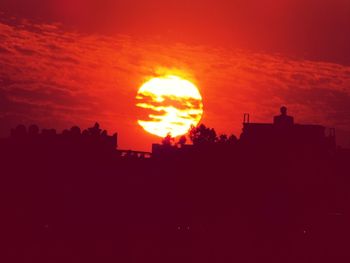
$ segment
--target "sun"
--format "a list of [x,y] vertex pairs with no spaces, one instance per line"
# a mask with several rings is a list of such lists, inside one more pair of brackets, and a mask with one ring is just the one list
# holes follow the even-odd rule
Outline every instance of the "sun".
[[163,138],[169,134],[174,137],[186,134],[192,125],[196,126],[199,122],[203,113],[203,107],[201,94],[196,86],[188,80],[182,78],[174,75],[166,75],[164,76],[151,78],[140,87],[136,96],[137,102],[136,106],[143,109],[144,113],[148,113],[143,120],[138,120],[138,124],[146,131],[152,134]]

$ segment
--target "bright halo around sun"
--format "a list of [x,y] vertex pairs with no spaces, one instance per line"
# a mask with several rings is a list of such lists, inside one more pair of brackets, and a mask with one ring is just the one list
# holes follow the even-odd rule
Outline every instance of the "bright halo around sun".
[[138,91],[136,98],[138,101],[136,105],[148,113],[146,118],[142,120],[138,120],[139,125],[143,127],[143,129],[150,133],[161,137],[165,137],[169,134],[173,137],[186,134],[192,125],[196,126],[202,117],[203,109],[202,98],[198,89],[194,84],[187,80],[177,76],[171,75],[167,75],[165,76],[152,78],[142,85]]

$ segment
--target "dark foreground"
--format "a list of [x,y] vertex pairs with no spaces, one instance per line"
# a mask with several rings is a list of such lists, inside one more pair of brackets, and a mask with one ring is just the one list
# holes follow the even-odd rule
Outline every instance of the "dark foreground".
[[0,183],[1,207],[1,262],[124,262],[221,262],[350,262],[350,230],[349,159],[346,154],[336,153],[326,156],[313,153],[295,153],[267,151],[253,152],[238,147],[221,151],[217,149],[200,149],[167,158],[144,159],[120,158],[112,153],[93,152],[86,150],[43,147],[39,149],[28,145],[12,146],[1,150],[1,179]]

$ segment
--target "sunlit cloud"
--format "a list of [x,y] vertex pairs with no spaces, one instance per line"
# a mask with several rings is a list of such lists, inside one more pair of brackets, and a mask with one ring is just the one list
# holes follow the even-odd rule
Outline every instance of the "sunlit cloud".
[[[64,30],[57,24],[35,24],[27,21],[18,26],[0,23],[0,131],[2,136],[7,135],[10,128],[19,123],[29,124],[35,122],[44,127],[53,127],[61,129],[74,125],[87,126],[98,120],[108,131],[119,131],[122,147],[147,149],[148,145],[158,139],[145,134],[137,123],[145,114],[139,110],[148,110],[146,114],[153,114],[159,121],[174,122],[187,121],[199,114],[199,110],[193,109],[186,112],[181,111],[185,108],[197,108],[196,95],[189,96],[187,100],[178,101],[170,96],[146,94],[137,96],[138,88],[151,77],[156,77],[169,72],[183,74],[182,78],[189,79],[198,86],[203,100],[203,115],[201,121],[221,132],[240,134],[241,129],[242,113],[249,112],[253,121],[270,122],[282,104],[286,104],[298,123],[318,123],[337,128],[343,134],[350,134],[350,67],[333,63],[293,59],[280,55],[217,47],[179,43],[164,45],[153,39],[138,39],[123,35],[105,36],[92,34],[88,35]],[[171,108],[164,107],[171,100],[180,110],[174,121],[159,117],[158,112],[174,114]],[[344,143],[350,143],[347,135],[337,139]],[[156,103],[146,107],[154,97]]]

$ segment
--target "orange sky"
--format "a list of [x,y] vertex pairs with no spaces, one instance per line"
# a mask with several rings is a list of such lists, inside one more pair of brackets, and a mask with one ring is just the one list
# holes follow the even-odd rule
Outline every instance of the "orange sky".
[[[350,146],[350,55],[347,51],[349,34],[350,9],[346,1],[324,1],[321,5],[314,1],[216,1],[192,1],[186,4],[184,0],[172,4],[156,1],[42,1],[4,0],[0,5],[2,11],[0,27],[0,136],[6,136],[10,128],[19,123],[37,123],[42,127],[62,129],[75,125],[87,127],[97,120],[110,132],[118,131],[120,148],[149,150],[152,142],[158,142],[159,138],[146,134],[137,124],[138,110],[135,106],[135,94],[145,79],[166,70],[181,71],[195,81],[202,94],[204,107],[203,122],[221,132],[240,134],[243,112],[250,112],[252,121],[269,122],[282,103],[286,104],[298,123],[320,123],[337,128],[340,142],[344,145]],[[30,1],[32,9],[27,7]],[[41,7],[35,9],[36,3]]]

